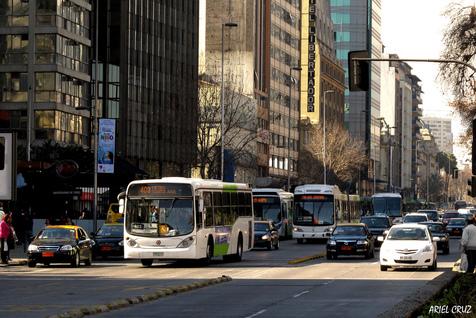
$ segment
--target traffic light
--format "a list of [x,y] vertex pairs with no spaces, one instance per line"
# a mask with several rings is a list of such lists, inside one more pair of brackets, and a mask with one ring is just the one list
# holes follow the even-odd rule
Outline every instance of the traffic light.
[[476,176],[473,175],[470,180],[469,178],[468,180],[468,184],[470,187],[470,188],[467,193],[469,195],[467,196],[476,197]]
[[369,91],[369,61],[355,60],[353,58],[369,58],[369,52],[364,50],[365,51],[349,51],[348,56],[349,82],[349,91]]

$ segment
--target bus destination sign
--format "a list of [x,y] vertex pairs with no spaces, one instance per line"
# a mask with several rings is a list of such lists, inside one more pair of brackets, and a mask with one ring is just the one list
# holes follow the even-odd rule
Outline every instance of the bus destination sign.
[[192,196],[191,186],[186,184],[175,184],[163,183],[161,184],[156,183],[152,184],[134,184],[129,187],[128,194],[129,196],[152,197],[167,197],[188,196]]

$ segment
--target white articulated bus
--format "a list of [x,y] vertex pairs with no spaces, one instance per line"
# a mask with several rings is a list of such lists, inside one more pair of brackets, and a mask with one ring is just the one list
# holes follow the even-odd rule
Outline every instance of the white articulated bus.
[[129,259],[140,259],[144,266],[150,266],[154,259],[165,260],[194,259],[202,259],[207,263],[214,257],[221,256],[241,262],[243,251],[249,251],[253,246],[253,212],[251,188],[247,184],[227,183],[216,180],[207,180],[175,177],[161,179],[133,181],[128,185],[125,196],[119,203],[124,213],[124,258]]
[[253,192],[253,197],[254,215],[256,220],[269,220],[273,221],[278,229],[279,236],[283,238],[288,238],[292,237],[293,221],[293,194],[280,189],[272,188],[257,188],[252,190]]
[[303,243],[305,239],[327,239],[337,222],[339,205],[337,201],[341,194],[339,189],[336,185],[308,184],[307,185],[297,186],[294,192],[294,203],[295,207],[294,214],[294,223],[293,236],[299,244]]

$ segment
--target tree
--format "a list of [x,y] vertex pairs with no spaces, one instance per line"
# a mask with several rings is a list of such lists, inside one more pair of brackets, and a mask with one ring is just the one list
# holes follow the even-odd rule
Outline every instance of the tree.
[[[342,184],[356,181],[359,171],[364,167],[367,162],[363,143],[352,138],[345,129],[340,125],[331,123],[327,125],[326,134],[326,156],[327,182],[330,184]],[[303,131],[306,136],[300,152],[299,166],[298,170],[300,180],[304,183],[323,182],[323,129],[321,125],[303,124]]]
[[[468,63],[474,63],[476,54],[476,7],[472,6],[464,6],[458,3],[454,3],[450,5],[445,13],[449,18],[450,22],[444,36],[444,48],[441,57],[443,59],[449,59],[462,61]],[[475,93],[476,85],[474,77],[474,71],[462,64],[448,63],[442,63],[440,66],[440,77],[444,85],[444,89],[448,89],[453,94],[454,98],[451,104],[461,116],[467,128],[466,138],[461,141],[465,143],[471,135],[471,121],[476,114],[476,97]]]
[[[429,176],[429,180],[424,179],[420,179],[418,187],[422,196],[426,199],[427,192],[429,196],[428,202],[442,202],[446,200],[446,183],[443,179],[439,174],[433,174]],[[427,191],[427,185],[429,185],[428,192]]]
[[439,170],[444,169],[446,175],[452,175],[453,171],[458,168],[457,167],[457,162],[456,157],[452,154],[448,154],[443,152],[439,152],[436,159],[438,164]]
[[[229,159],[245,168],[251,168],[255,167],[255,145],[257,125],[256,103],[253,99],[243,94],[240,88],[230,84],[232,82],[228,81],[224,89],[225,93],[224,104],[224,147],[230,155]],[[221,87],[219,83],[211,77],[202,76],[199,85],[199,121],[197,137],[198,142],[197,159],[197,165],[200,177],[205,178],[221,178]]]

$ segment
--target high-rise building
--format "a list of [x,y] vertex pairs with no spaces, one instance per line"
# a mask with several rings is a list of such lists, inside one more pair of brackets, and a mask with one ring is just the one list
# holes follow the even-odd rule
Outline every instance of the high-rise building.
[[232,70],[236,73],[235,80],[244,87],[244,91],[252,93],[257,101],[258,130],[257,153],[258,177],[270,177],[276,181],[276,185],[285,185],[289,169],[293,181],[297,176],[298,144],[299,135],[298,131],[300,71],[291,71],[291,68],[300,66],[300,30],[301,21],[300,0],[242,1],[238,2],[222,0],[206,0],[206,36],[205,63],[210,64],[206,66],[207,72],[215,70],[221,61],[221,33],[225,23],[230,22],[238,23],[236,28],[225,28],[223,36],[225,72]]
[[437,117],[423,117],[422,120],[425,123],[426,127],[430,129],[431,133],[434,137],[436,143],[440,151],[444,152],[448,154],[453,154],[453,144],[452,123],[451,118]]
[[105,0],[99,2],[99,93],[99,107],[103,117],[117,118],[117,154],[154,176],[188,176],[192,165],[195,160],[197,116],[198,76],[198,0],[181,1],[133,0],[127,1]]
[[[90,115],[89,111],[90,81],[90,57],[89,50],[91,46],[90,31],[91,4],[87,1],[49,0],[23,1],[14,0],[4,0],[0,6],[0,87],[0,128],[17,132],[19,144],[26,147],[50,140],[62,144],[77,144],[89,147]],[[18,159],[30,159],[30,151],[27,151],[27,157]]]
[[[381,58],[382,46],[380,35],[381,23],[381,4],[379,0],[330,0],[331,15],[336,33],[336,46],[337,58],[341,61],[346,73],[346,83],[348,79],[348,51],[367,50],[372,58]],[[380,179],[379,173],[380,169],[380,85],[380,63],[370,63],[370,86],[368,92],[353,92],[345,91],[345,123],[351,135],[365,143],[369,160],[368,171],[363,173],[368,175],[367,182],[362,183],[362,193],[373,193],[374,180]]]

